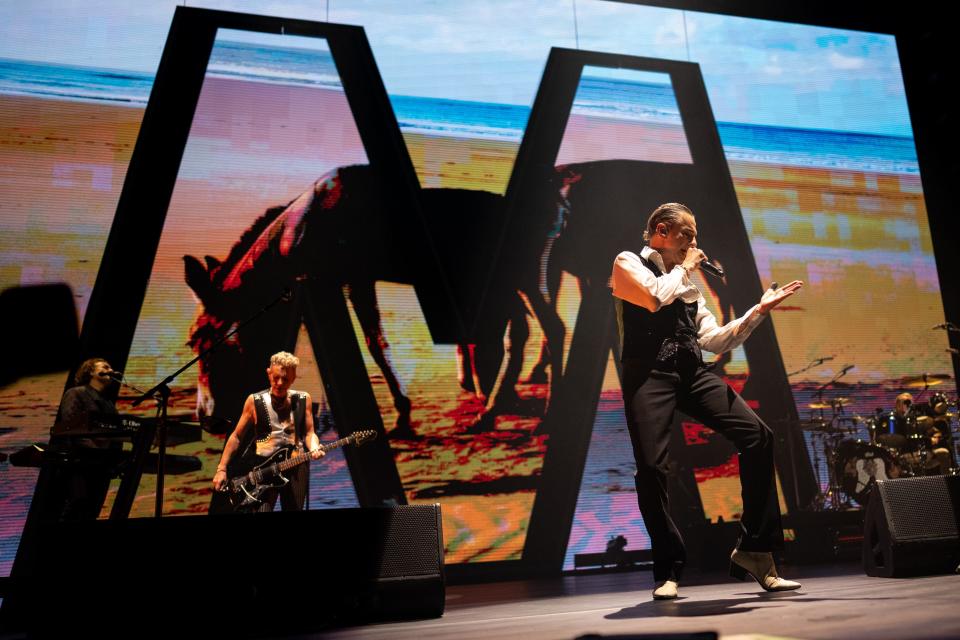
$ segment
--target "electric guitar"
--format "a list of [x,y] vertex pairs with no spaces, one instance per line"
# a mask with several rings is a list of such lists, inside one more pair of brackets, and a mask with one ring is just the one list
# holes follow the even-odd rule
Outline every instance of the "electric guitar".
[[[261,496],[268,490],[282,487],[290,481],[284,476],[285,472],[301,464],[310,462],[312,458],[309,452],[290,455],[289,449],[280,449],[254,468],[248,473],[231,478],[221,491],[229,492],[229,499],[235,510],[251,510],[262,504]],[[377,437],[376,430],[363,430],[319,447],[325,452],[351,444],[358,446]]]

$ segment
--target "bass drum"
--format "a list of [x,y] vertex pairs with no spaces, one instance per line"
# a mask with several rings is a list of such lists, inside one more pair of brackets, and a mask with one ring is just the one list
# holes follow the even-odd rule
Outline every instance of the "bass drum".
[[834,470],[842,491],[862,506],[866,505],[873,487],[877,481],[898,478],[902,473],[895,455],[887,448],[859,440],[848,439],[841,442],[836,450]]

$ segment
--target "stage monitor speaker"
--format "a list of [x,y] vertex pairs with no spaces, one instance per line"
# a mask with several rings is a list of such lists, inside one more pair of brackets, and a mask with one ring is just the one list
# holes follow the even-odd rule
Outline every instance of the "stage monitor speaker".
[[877,482],[867,506],[862,557],[865,573],[870,576],[889,577],[901,577],[954,572],[960,563],[960,539],[958,535],[958,516],[960,512],[960,476],[929,476],[888,480]]
[[28,587],[29,625],[42,631],[84,628],[128,629],[132,635],[144,630],[214,631],[222,627],[257,634],[294,633],[371,620],[441,616],[444,610],[445,586],[440,505],[408,505],[393,507],[236,515],[145,518],[54,525],[41,534],[42,549]]

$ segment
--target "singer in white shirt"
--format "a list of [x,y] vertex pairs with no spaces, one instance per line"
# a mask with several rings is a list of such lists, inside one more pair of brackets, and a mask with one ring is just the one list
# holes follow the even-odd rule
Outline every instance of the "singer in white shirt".
[[704,364],[701,349],[720,354],[741,345],[774,307],[801,289],[803,282],[796,280],[782,287],[771,287],[744,316],[720,326],[689,276],[707,257],[697,246],[697,223],[690,209],[677,203],[665,203],[650,215],[643,238],[649,243],[640,253],[620,252],[613,264],[612,283],[620,331],[625,413],[637,465],[636,484],[639,506],[652,543],[654,566],[654,599],[675,599],[686,555],[682,538],[671,517],[667,492],[670,430],[678,409],[731,440],[738,450],[744,503],[740,539],[731,556],[730,575],[743,579],[749,574],[767,591],[798,589],[800,584],[778,577],[771,552],[782,544],[783,538],[775,479],[772,432],[736,392]]

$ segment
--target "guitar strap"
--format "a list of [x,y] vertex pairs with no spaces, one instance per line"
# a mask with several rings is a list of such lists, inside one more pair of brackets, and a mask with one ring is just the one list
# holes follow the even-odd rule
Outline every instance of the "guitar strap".
[[294,419],[295,431],[298,442],[306,446],[305,439],[306,435],[305,430],[306,423],[305,418],[307,408],[306,405],[306,394],[302,392],[293,392],[291,398],[291,411]]

